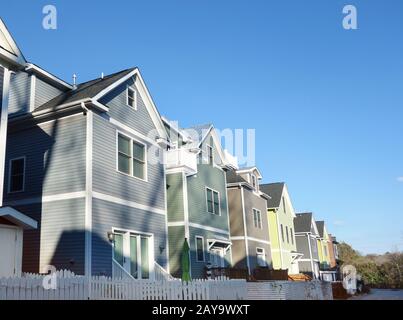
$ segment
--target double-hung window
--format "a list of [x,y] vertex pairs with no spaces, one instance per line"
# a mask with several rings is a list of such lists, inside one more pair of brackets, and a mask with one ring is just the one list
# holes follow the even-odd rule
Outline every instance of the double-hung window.
[[23,158],[18,158],[10,160],[9,179],[9,192],[11,193],[24,191],[25,169],[25,157],[21,157]]
[[146,146],[143,144],[131,139],[130,138],[119,133],[118,136],[118,171],[135,177],[141,179],[146,180]]
[[253,215],[254,227],[260,229],[262,229],[262,222],[261,211],[256,209],[253,209]]
[[137,110],[137,92],[134,88],[130,87],[127,87],[127,102],[126,100],[127,105]]
[[219,215],[220,215],[220,208],[219,193],[209,188],[206,188],[207,207],[207,211],[212,214]]
[[293,230],[294,229],[290,228],[291,241],[294,246],[294,235]]
[[213,148],[209,145],[207,145],[207,151],[208,163],[209,165],[213,165],[214,161],[214,159]]
[[284,233],[283,225],[281,223],[280,228],[281,226],[281,232],[282,242],[285,242]]
[[286,233],[287,243],[289,243],[289,239],[288,226],[286,226]]
[[266,267],[267,265],[265,253],[265,250],[262,248],[256,248],[256,251],[257,265],[261,267]]

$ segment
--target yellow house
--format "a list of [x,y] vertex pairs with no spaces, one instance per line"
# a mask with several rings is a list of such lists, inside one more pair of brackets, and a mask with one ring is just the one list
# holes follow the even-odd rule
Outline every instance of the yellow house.
[[260,186],[260,190],[270,196],[270,200],[267,200],[269,229],[271,244],[271,248],[273,265],[273,269],[279,270],[280,269],[284,270],[288,269],[289,274],[299,274],[298,262],[297,260],[301,255],[297,253],[295,235],[294,221],[295,213],[286,184],[282,182],[283,183],[278,183],[264,184]]
[[326,270],[330,269],[331,265],[331,258],[329,250],[329,245],[332,240],[327,231],[326,226],[324,221],[317,221],[316,223],[318,230],[319,236],[317,240],[318,244],[318,252],[320,264],[320,269],[322,270]]

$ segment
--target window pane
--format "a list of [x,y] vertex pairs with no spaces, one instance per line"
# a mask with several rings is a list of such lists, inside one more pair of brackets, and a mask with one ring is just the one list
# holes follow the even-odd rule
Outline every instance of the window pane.
[[131,236],[130,239],[130,272],[133,277],[137,279],[138,277],[138,272],[137,267],[138,269],[137,262],[137,237],[135,236]]
[[22,191],[23,189],[23,179],[24,179],[23,175],[17,175],[19,176],[15,176],[11,177],[11,181],[10,190],[12,192]]
[[144,149],[144,145],[139,144],[135,142],[133,142],[133,158],[135,158],[139,160],[143,161],[145,160]]
[[11,175],[22,175],[24,170],[24,159],[20,159],[18,160],[13,160],[11,163]]
[[119,153],[118,158],[118,170],[127,174],[130,174],[130,158],[124,155]]
[[212,190],[208,189],[207,190],[207,209],[209,213],[214,213],[213,208],[213,199]]
[[125,154],[129,156],[131,156],[130,147],[130,139],[127,138],[120,135],[118,137],[118,151]]
[[122,267],[123,265],[123,235],[121,234],[114,234],[114,258]]
[[148,238],[141,237],[141,264],[142,278],[144,279],[148,279],[149,277],[149,243]]
[[198,261],[204,261],[203,250],[203,239],[201,238],[197,238],[196,241],[197,260]]
[[144,168],[145,164],[144,163],[139,161],[135,159],[133,159],[133,174],[134,176],[139,178],[144,179]]
[[218,215],[220,213],[219,202],[219,194],[217,192],[213,192],[214,200],[214,213]]

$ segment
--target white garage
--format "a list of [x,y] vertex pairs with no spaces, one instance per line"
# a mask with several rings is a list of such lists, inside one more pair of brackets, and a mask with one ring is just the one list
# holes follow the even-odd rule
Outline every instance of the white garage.
[[8,277],[19,276],[21,275],[22,261],[23,231],[25,229],[37,229],[37,222],[29,217],[10,207],[1,207],[0,210],[0,277]]

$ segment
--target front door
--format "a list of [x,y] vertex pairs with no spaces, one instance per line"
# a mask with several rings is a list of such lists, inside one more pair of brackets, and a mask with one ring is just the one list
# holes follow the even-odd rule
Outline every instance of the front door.
[[224,266],[224,248],[214,248],[210,249],[210,261],[213,267],[219,267],[223,268]]
[[142,235],[135,234],[128,232],[116,232],[114,235],[114,243],[113,258],[118,263],[130,274],[136,279],[150,279],[150,258],[152,257],[151,252],[151,237]]
[[10,277],[15,275],[17,271],[16,269],[17,247],[17,229],[9,227],[0,227],[0,252],[1,256],[0,263],[0,277]]

